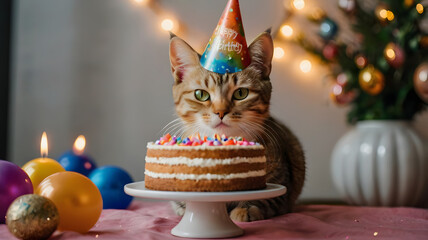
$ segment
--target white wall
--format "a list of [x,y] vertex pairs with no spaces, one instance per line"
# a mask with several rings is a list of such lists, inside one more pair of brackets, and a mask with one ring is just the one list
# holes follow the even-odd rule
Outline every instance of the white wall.
[[[129,0],[17,0],[15,7],[15,23],[13,64],[11,135],[10,159],[20,165],[39,155],[39,142],[42,131],[48,131],[51,158],[56,158],[64,151],[70,148],[75,138],[80,134],[84,134],[88,140],[87,152],[95,158],[98,165],[115,164],[129,171],[135,180],[143,180],[145,148],[146,142],[157,139],[163,127],[174,118],[168,50],[169,36],[159,29],[157,16],[147,8],[137,6]],[[334,144],[348,129],[345,120],[346,108],[339,108],[329,103],[326,84],[321,80],[324,73],[317,65],[311,73],[304,75],[297,70],[298,60],[305,56],[301,50],[287,48],[285,58],[274,62],[271,78],[273,83],[272,114],[290,126],[299,137],[305,148],[308,166],[307,180],[302,198],[334,199],[338,197],[330,179],[329,157]],[[179,34],[199,51],[202,51],[217,23],[226,1],[192,0],[163,0],[164,6],[188,26]],[[282,0],[261,1],[257,0],[241,0],[241,6],[248,42],[269,26],[277,27],[283,17]],[[426,125],[428,117],[427,112],[417,118],[415,126],[428,137]],[[336,0],[324,0],[322,5],[336,13]]]

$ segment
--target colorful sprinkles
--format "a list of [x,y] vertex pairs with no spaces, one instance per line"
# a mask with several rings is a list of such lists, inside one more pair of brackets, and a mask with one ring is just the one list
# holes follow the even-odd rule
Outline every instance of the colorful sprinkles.
[[204,146],[237,145],[244,146],[261,145],[255,142],[249,141],[242,137],[228,137],[223,134],[223,135],[216,134],[212,137],[206,137],[208,136],[201,137],[199,133],[194,136],[190,136],[186,138],[176,137],[178,136],[172,136],[168,133],[155,142],[156,145],[167,145],[172,146],[170,145],[185,146]]

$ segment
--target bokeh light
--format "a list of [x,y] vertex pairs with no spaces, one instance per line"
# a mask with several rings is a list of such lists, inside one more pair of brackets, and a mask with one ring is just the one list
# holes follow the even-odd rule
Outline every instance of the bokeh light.
[[306,60],[302,60],[300,63],[300,69],[303,73],[307,73],[311,71],[312,67],[312,63],[308,60],[304,59]]
[[161,24],[161,28],[166,31],[172,31],[174,29],[175,25],[174,21],[168,18],[167,18],[163,20],[162,20]]
[[281,47],[275,47],[274,52],[274,58],[279,59],[283,58],[285,54],[285,52],[283,48]]
[[281,30],[281,32],[283,35],[284,36],[288,38],[290,38],[293,34],[294,30],[293,29],[290,25],[283,25],[280,30]]

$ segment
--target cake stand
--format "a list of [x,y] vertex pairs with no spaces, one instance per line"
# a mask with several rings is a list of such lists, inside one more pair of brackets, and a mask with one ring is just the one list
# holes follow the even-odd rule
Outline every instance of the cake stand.
[[259,190],[247,191],[221,192],[185,192],[163,191],[158,191],[146,189],[144,181],[126,184],[124,189],[127,194],[135,197],[166,200],[186,201],[186,210],[180,222],[171,230],[171,234],[179,237],[196,238],[222,238],[239,236],[243,234],[244,230],[237,226],[230,218],[226,209],[226,202],[237,201],[264,199],[276,197],[285,194],[286,188],[281,185],[267,183],[267,188]]

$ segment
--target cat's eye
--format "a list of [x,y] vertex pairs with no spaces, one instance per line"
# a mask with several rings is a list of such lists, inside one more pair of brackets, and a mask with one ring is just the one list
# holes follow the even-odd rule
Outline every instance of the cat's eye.
[[208,92],[204,90],[198,89],[196,91],[195,89],[195,94],[194,94],[196,99],[200,101],[204,102],[210,99],[210,96]]
[[245,99],[248,95],[249,94],[249,90],[246,88],[240,88],[236,90],[235,91],[233,94],[233,99],[237,100],[241,100]]

